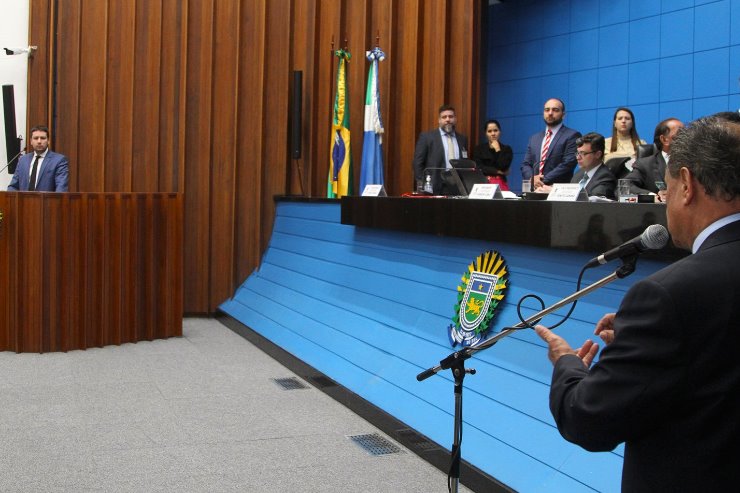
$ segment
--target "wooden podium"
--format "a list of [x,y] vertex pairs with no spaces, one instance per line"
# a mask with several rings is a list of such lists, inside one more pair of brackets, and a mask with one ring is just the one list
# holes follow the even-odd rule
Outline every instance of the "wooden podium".
[[43,352],[65,351],[163,338],[182,335],[183,291],[183,195],[173,193],[76,193],[0,192],[0,211],[4,217],[0,224],[0,351]]

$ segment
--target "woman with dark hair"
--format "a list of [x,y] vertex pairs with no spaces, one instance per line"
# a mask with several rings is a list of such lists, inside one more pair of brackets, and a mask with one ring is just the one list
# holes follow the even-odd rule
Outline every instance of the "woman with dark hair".
[[479,169],[487,176],[490,183],[499,184],[501,190],[509,191],[506,178],[509,173],[510,168],[513,157],[513,152],[510,146],[500,143],[501,127],[498,121],[492,119],[487,121],[485,125],[486,141],[479,143],[474,150],[474,159]]
[[605,144],[606,148],[605,153],[605,161],[611,158],[618,157],[626,157],[631,158],[636,156],[637,149],[640,144],[645,144],[645,141],[640,139],[635,127],[635,121],[633,113],[629,108],[621,107],[615,111],[613,121],[612,136],[606,139]]

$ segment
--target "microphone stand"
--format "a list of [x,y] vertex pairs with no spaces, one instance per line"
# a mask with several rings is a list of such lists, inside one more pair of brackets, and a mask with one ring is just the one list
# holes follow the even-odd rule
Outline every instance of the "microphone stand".
[[474,354],[495,345],[498,341],[519,330],[537,323],[545,316],[618,279],[623,278],[633,273],[636,267],[637,253],[621,259],[623,264],[613,273],[557,302],[549,307],[545,308],[523,321],[498,333],[482,342],[473,346],[468,346],[447,356],[439,364],[420,373],[416,377],[417,381],[422,381],[444,369],[451,369],[454,377],[454,386],[455,408],[453,443],[451,454],[451,463],[449,476],[452,480],[450,491],[457,493],[459,489],[462,431],[462,399],[463,381],[466,374],[476,374],[476,369],[466,369],[464,362]]
[[0,169],[0,173],[6,170],[10,165],[12,163],[20,156],[24,153],[24,150],[19,151],[14,157],[10,159],[6,165],[2,168]]

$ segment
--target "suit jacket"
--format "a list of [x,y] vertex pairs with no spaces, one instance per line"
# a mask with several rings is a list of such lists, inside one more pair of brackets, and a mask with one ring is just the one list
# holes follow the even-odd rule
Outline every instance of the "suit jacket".
[[[613,200],[615,197],[616,179],[609,169],[603,164],[602,164],[588,182],[585,189],[589,196],[602,196]],[[587,171],[580,169],[574,176],[571,181],[571,183],[579,183]]]
[[707,238],[697,253],[681,259],[633,286],[624,297],[615,319],[615,340],[602,351],[599,361],[588,371],[577,356],[562,356],[555,365],[550,396],[551,410],[563,437],[591,451],[608,451],[625,441],[622,490],[631,492],[652,491],[736,491],[740,456],[740,347],[737,340],[740,329],[740,222],[734,222],[716,231]]
[[[68,160],[66,156],[53,152],[49,150],[44,160],[37,180],[36,191],[68,192]],[[28,191],[32,164],[35,154],[34,152],[29,152],[20,158],[14,175],[7,189],[9,191]]]
[[625,178],[631,180],[631,193],[638,194],[657,193],[658,189],[655,183],[657,181],[664,181],[665,173],[667,165],[661,151],[657,151],[655,154],[639,159],[633,164],[633,169]]
[[[424,170],[427,168],[446,168],[446,155],[439,128],[430,131],[421,133],[417,141],[413,158],[414,176],[417,182],[424,179]],[[460,152],[460,157],[462,157],[463,152],[467,152],[468,146],[468,141],[466,136],[456,132],[455,134]],[[441,193],[442,188],[442,184],[439,178],[439,173],[435,173],[435,178],[434,183],[435,193]]]
[[[545,184],[560,183],[568,183],[571,179],[577,162],[575,153],[577,149],[576,141],[582,134],[563,125],[551,141],[543,172]],[[541,148],[545,135],[545,130],[530,137],[524,159],[521,165],[522,178],[526,180],[539,173],[539,165],[541,154]]]

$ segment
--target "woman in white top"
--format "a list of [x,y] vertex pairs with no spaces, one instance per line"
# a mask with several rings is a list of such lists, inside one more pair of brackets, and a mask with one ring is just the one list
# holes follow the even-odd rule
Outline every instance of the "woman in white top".
[[613,120],[613,124],[612,137],[605,139],[605,161],[611,158],[618,157],[635,157],[639,144],[645,144],[645,141],[640,139],[636,130],[635,125],[634,116],[631,110],[625,107],[620,107],[615,112]]

